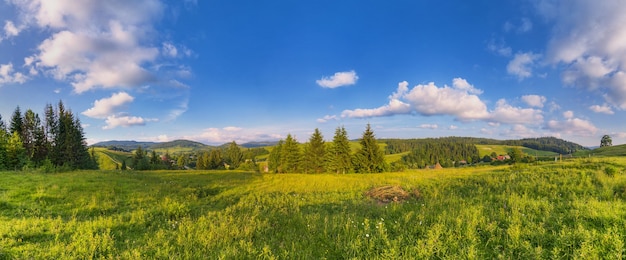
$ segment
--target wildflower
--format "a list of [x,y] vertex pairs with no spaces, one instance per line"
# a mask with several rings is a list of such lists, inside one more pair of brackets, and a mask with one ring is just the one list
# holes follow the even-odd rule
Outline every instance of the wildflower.
[[366,237],[369,238],[369,234],[366,234]]

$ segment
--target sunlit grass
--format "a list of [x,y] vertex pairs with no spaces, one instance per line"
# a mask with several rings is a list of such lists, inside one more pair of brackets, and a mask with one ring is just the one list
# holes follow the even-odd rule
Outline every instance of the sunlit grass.
[[[434,170],[419,170],[395,173],[361,175],[357,174],[264,174],[236,171],[156,171],[152,172],[88,171],[52,174],[4,172],[0,174],[0,258],[54,258],[119,258],[128,259],[173,258],[229,259],[254,258],[312,259],[433,258],[477,259],[512,258],[532,259],[539,258],[623,259],[626,250],[626,191],[625,158],[592,158],[558,163]],[[382,203],[366,196],[367,190],[388,185],[397,186],[409,191],[419,190],[419,196],[410,196],[401,203]],[[615,168],[615,174],[607,176],[607,168]]]

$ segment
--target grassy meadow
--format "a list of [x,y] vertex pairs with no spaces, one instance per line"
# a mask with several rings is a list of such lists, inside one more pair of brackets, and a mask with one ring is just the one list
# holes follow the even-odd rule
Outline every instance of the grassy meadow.
[[[494,259],[577,258],[590,259],[620,259],[626,256],[626,158],[583,159],[527,165],[468,167],[457,169],[407,171],[400,173],[331,175],[269,174],[235,171],[81,171],[51,174],[28,172],[0,172],[0,259],[33,259],[100,258],[142,259],[164,258],[225,259],[409,259],[419,258]],[[392,201],[368,196],[376,187],[394,187],[407,195],[392,194]]]

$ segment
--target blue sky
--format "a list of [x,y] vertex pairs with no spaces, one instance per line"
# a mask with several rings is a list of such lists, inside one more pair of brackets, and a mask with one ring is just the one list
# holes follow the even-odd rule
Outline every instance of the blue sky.
[[7,0],[0,3],[0,114],[7,122],[16,106],[43,114],[43,105],[61,100],[81,119],[89,143],[110,140],[162,141],[188,139],[210,144],[274,140],[293,134],[301,142],[305,142],[316,127],[331,140],[336,127],[345,126],[351,138],[359,138],[369,122],[378,138],[415,138],[449,136],[471,136],[501,139],[553,136],[591,146],[598,145],[602,135],[611,134],[614,144],[626,143],[626,127],[622,121],[626,113],[626,6],[619,0],[585,1],[581,0],[511,1],[235,1],[83,0]]

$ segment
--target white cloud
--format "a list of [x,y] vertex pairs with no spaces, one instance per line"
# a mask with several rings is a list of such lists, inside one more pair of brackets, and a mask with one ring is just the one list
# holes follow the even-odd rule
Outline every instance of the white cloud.
[[417,113],[428,116],[437,115],[452,115],[461,121],[487,118],[488,114],[486,106],[477,95],[471,94],[467,89],[451,88],[447,86],[439,88],[432,82],[426,85],[418,85],[402,96],[412,107]]
[[497,101],[495,110],[490,113],[489,120],[494,122],[510,124],[539,124],[543,123],[543,118],[542,111],[540,110],[529,108],[524,108],[514,107],[508,104],[505,99],[501,99]]
[[17,36],[21,31],[21,29],[16,27],[12,21],[7,21],[9,20],[5,21],[4,29],[4,33],[7,38]]
[[327,115],[322,118],[317,119],[317,122],[320,123],[325,123],[332,120],[338,120],[338,117],[335,115]]
[[4,84],[18,83],[21,84],[25,83],[27,79],[27,77],[23,74],[19,72],[14,72],[13,66],[12,62],[8,64],[0,64],[0,86]]
[[107,125],[102,128],[106,130],[113,129],[119,127],[142,126],[143,126],[148,122],[154,122],[159,120],[157,119],[145,119],[141,117],[131,116],[122,116],[112,115],[107,117],[105,121]]
[[468,83],[467,80],[466,80],[462,78],[454,78],[453,81],[453,87],[460,90],[466,91],[471,94],[475,94],[479,95],[483,93],[483,91],[479,89],[474,88],[474,86]]
[[26,65],[45,72],[45,75],[52,75],[56,79],[70,82],[75,92],[79,93],[96,88],[138,87],[158,80],[156,75],[144,67],[155,62],[159,55],[159,49],[154,47],[151,36],[155,31],[151,23],[161,17],[164,8],[159,0],[119,1],[107,1],[87,0],[83,1],[61,0],[54,1],[40,0],[27,1],[11,0],[20,12],[20,20],[24,20],[24,27],[38,27],[52,34],[37,47],[37,52],[24,61]]
[[570,110],[563,112],[563,117],[567,119],[572,119],[574,116],[574,112]]
[[534,65],[535,61],[541,57],[539,54],[535,54],[531,52],[525,53],[517,53],[512,60],[508,63],[507,68],[507,72],[512,75],[517,76],[520,81],[524,79],[532,76],[532,68]]
[[161,142],[166,142],[170,141],[169,137],[166,135],[165,134],[157,136],[156,141]]
[[[456,120],[463,121],[481,120],[496,124],[502,123],[509,124],[543,124],[543,113],[540,109],[513,107],[503,99],[498,101],[493,111],[489,111],[486,104],[477,96],[483,90],[477,89],[463,78],[454,78],[452,86],[437,87],[433,82],[426,85],[418,85],[409,90],[407,81],[400,82],[396,91],[389,97],[389,103],[381,107],[370,109],[363,109],[343,110],[341,117],[358,118],[364,118],[416,113],[426,116],[446,115],[453,116]],[[536,106],[543,105],[546,97],[538,96],[522,97]]]
[[359,78],[354,70],[350,71],[342,72],[336,72],[333,76],[328,77],[324,76],[321,80],[316,80],[316,83],[320,86],[326,88],[335,88],[343,86],[353,85],[357,83],[358,78]]
[[114,94],[110,97],[101,99],[94,102],[94,106],[83,112],[81,114],[94,118],[107,118],[115,113],[117,108],[132,102],[135,98],[124,92],[119,92]]
[[284,137],[276,134],[268,134],[252,129],[247,129],[236,127],[237,131],[233,131],[232,127],[225,127],[223,128],[208,128],[203,130],[199,135],[188,136],[184,136],[181,138],[212,144],[222,144],[234,141],[240,144],[253,141],[275,141]]
[[626,65],[626,23],[626,5],[620,0],[607,0],[600,2],[581,0],[572,0],[570,1],[535,1],[535,7],[539,12],[553,27],[546,54],[546,60],[553,65],[560,65],[566,69],[562,75],[563,81],[567,84],[591,90],[598,90],[609,104],[626,109],[626,76],[624,76]]
[[397,114],[408,114],[411,110],[411,106],[408,104],[401,101],[397,99],[390,99],[389,104],[373,109],[366,109],[344,110],[341,114],[342,117],[357,118],[380,117],[383,116],[389,116]]
[[596,113],[602,113],[611,115],[615,113],[614,112],[611,108],[611,107],[605,104],[606,105],[593,105],[589,107],[590,110]]
[[567,134],[579,136],[591,136],[595,134],[598,130],[592,123],[586,120],[581,119],[577,118],[569,118],[564,121],[560,121],[552,120],[548,121],[545,128],[556,133],[561,134]]
[[228,132],[234,132],[241,131],[242,129],[241,127],[230,126],[226,127],[225,127],[222,129]]
[[423,124],[419,126],[419,128],[426,129],[438,129],[438,125],[436,124]]
[[547,100],[545,96],[535,95],[525,95],[521,97],[522,101],[526,103],[528,105],[532,107],[544,108],[544,104]]
[[533,130],[523,125],[519,124],[514,124],[510,129],[506,130],[502,133],[505,136],[519,138],[523,138],[536,137],[537,133]]
[[447,128],[450,130],[454,130],[458,129],[458,126],[454,125],[451,125]]

